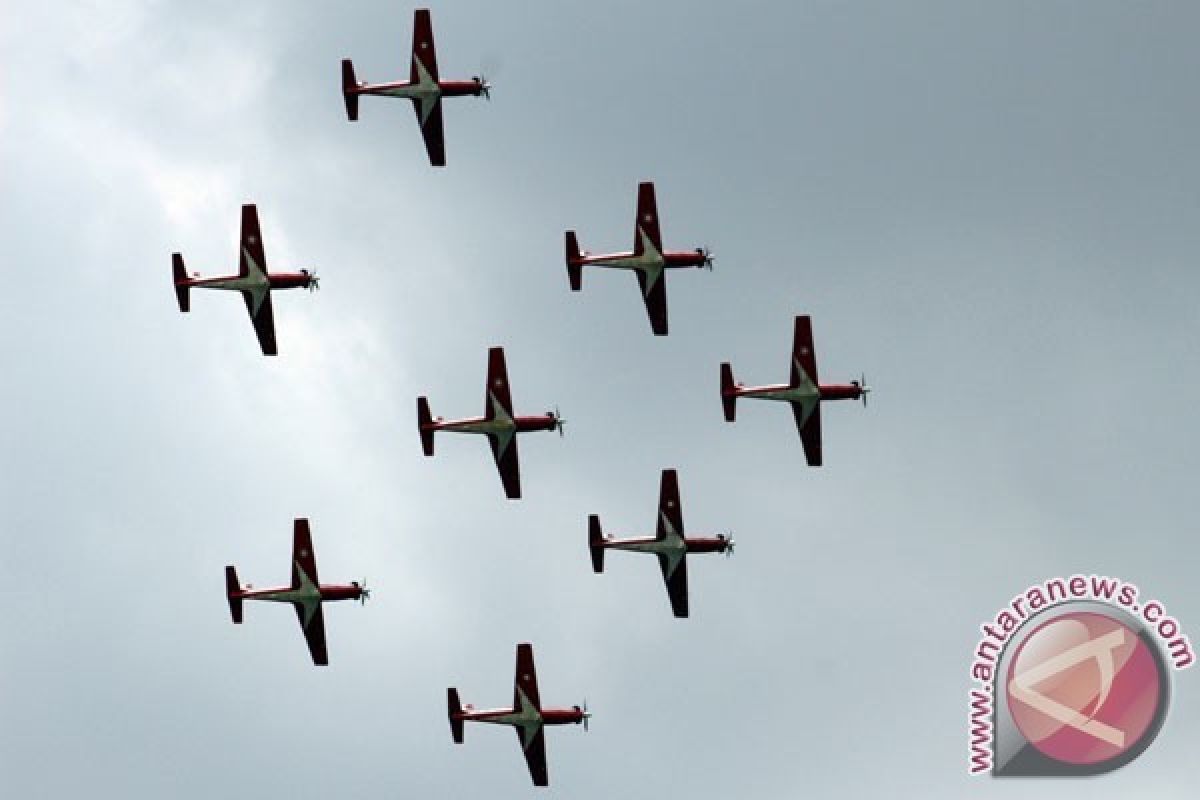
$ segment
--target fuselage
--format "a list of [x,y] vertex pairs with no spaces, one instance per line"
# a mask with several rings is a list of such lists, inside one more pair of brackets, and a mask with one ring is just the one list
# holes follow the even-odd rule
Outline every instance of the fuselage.
[[651,537],[634,537],[622,539],[610,538],[602,540],[601,546],[608,549],[665,554],[682,551],[688,553],[725,552],[730,542],[728,538],[716,536],[712,537],[673,537],[669,535],[662,540]]
[[364,589],[358,584],[325,584],[316,586],[306,581],[296,589],[290,586],[254,589],[247,588],[235,593],[231,593],[229,597],[250,600],[299,603],[326,602],[344,600],[357,600],[363,595]]
[[376,84],[364,84],[346,89],[348,93],[362,95],[375,95],[418,100],[435,97],[476,96],[483,94],[484,84],[480,80],[455,81],[417,81],[401,81]]
[[706,267],[706,257],[703,251],[666,251],[660,254],[648,249],[640,255],[630,252],[624,252],[605,254],[586,254],[581,256],[576,263],[587,266],[593,266],[605,268],[636,269]]
[[749,387],[739,385],[734,388],[733,395],[739,398],[759,399],[781,401],[793,403],[808,403],[815,398],[822,401],[850,399],[855,400],[862,396],[864,389],[860,384],[830,384],[817,387],[807,386],[791,386],[786,384]]
[[530,705],[523,709],[496,709],[478,710],[469,707],[453,715],[451,719],[492,724],[512,725],[520,727],[546,725],[581,724],[584,718],[584,713],[580,708],[558,709],[552,708],[539,710]]
[[314,275],[307,272],[256,274],[252,269],[246,276],[237,275],[206,278],[192,278],[185,281],[177,282],[177,285],[192,288],[255,291],[265,288],[273,290],[280,289],[307,288],[313,283]]
[[541,415],[519,416],[504,418],[499,415],[491,419],[477,417],[454,420],[443,420],[439,418],[433,422],[421,426],[422,431],[439,431],[463,433],[494,434],[515,433],[555,429],[558,424],[557,416],[549,412]]

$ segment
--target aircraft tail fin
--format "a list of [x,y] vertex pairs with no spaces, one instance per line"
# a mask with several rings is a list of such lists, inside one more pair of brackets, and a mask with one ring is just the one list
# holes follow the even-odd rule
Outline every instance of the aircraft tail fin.
[[343,59],[341,67],[342,71],[342,91],[346,112],[349,120],[354,121],[358,119],[358,108],[359,94],[357,93],[358,85],[351,59]]
[[737,396],[731,366],[728,362],[721,364],[721,394],[724,413],[726,421],[732,422],[735,421]]
[[600,521],[598,515],[589,515],[588,521],[589,529],[589,546],[593,568],[595,573],[599,573],[603,572],[604,566],[604,555],[605,549],[603,545],[603,535]]
[[183,256],[179,253],[172,253],[172,265],[174,284],[176,294],[179,306],[181,312],[188,312],[190,308],[190,302],[188,278],[184,263]]
[[434,423],[427,400],[423,395],[417,399],[418,419],[418,424],[423,450],[426,456],[434,456],[434,436],[435,432]]
[[235,568],[228,565],[225,569],[226,586],[227,598],[231,613],[232,619],[235,624],[241,624],[243,619],[243,599],[239,595],[241,588]]
[[464,723],[461,717],[462,709],[457,689],[452,687],[447,689],[448,699],[448,716],[451,727],[453,739],[455,743],[463,743],[464,739]]
[[576,236],[575,231],[567,231],[565,237],[565,248],[566,264],[571,290],[576,291],[581,290],[582,268],[582,258]]

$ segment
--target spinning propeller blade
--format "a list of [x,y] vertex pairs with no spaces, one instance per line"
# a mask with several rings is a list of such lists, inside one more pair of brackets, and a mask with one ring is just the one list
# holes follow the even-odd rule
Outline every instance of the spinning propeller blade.
[[872,390],[866,385],[865,373],[862,373],[859,380],[852,381],[853,385],[859,387],[860,391],[860,397],[864,406],[864,408],[867,407],[867,394]]

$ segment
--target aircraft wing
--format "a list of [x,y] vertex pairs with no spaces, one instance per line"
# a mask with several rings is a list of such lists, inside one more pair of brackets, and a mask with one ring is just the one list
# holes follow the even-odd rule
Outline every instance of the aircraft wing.
[[653,331],[655,335],[668,335],[667,306],[664,271],[660,270],[652,274],[654,279],[653,283],[647,289],[647,283],[650,279],[646,271],[636,270],[638,281]]
[[328,664],[325,632],[322,609],[319,602],[313,606],[313,612],[309,616],[303,603],[294,603],[302,630],[315,665],[323,666]]
[[431,166],[445,166],[444,132],[442,110],[442,105],[440,97],[436,97],[425,100],[414,100],[414,107]]
[[805,453],[806,459],[809,466],[822,466],[821,430],[820,407],[819,401],[814,401],[811,412],[805,419],[803,405],[799,403],[791,403],[792,409]]
[[676,469],[663,469],[661,478],[659,512],[656,535],[657,540],[666,539],[668,523],[680,537],[684,536],[684,531]]
[[814,387],[818,385],[818,378],[810,316],[804,315],[795,317],[795,323],[792,360],[790,366],[791,386],[795,388],[805,383],[804,378],[808,379]]
[[548,772],[546,760],[544,733],[544,727],[539,726],[526,741],[524,729],[516,725],[514,728],[523,751],[533,782],[534,786],[548,786]]
[[489,355],[484,417],[488,420],[493,420],[500,416],[506,415],[511,418],[512,412],[512,405],[504,351],[502,347],[494,347],[489,349]]
[[258,292],[242,290],[242,294],[262,351],[265,356],[277,355],[277,347],[273,315],[273,309],[268,288]]
[[518,454],[517,439],[515,432],[504,434],[489,433],[488,437],[493,453],[496,465],[503,484],[506,496],[511,499],[519,499],[521,495]]
[[292,561],[292,589],[299,589],[303,584],[305,579],[315,586],[319,586],[319,582],[308,519],[299,518],[294,520],[294,535]]
[[638,194],[637,220],[635,220],[634,247],[634,256],[641,256],[645,251],[644,245],[651,244],[657,253],[662,253],[662,248],[654,186],[652,182],[639,183]]
[[539,711],[541,707],[532,648],[530,643],[519,643],[516,649],[516,664],[514,684],[514,710],[520,710],[522,706],[522,693]]
[[680,557],[673,571],[670,568],[670,561],[666,555],[659,554],[658,558],[674,615],[678,617],[687,617],[689,612],[688,605],[687,563],[686,556]]
[[256,206],[252,204],[246,204],[242,206],[241,228],[239,247],[239,277],[246,277],[252,268],[251,261],[258,272],[266,274],[267,269]]
[[430,12],[426,9],[417,9],[414,13],[412,60],[410,74],[410,81],[417,83],[421,81],[420,66],[436,82],[438,78],[438,71]]

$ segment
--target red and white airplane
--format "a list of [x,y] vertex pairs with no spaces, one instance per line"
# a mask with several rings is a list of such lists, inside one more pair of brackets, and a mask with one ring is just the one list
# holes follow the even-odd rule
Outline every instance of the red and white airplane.
[[686,560],[687,553],[722,552],[730,556],[735,548],[732,536],[719,534],[714,537],[685,537],[676,470],[671,469],[662,470],[657,528],[655,537],[616,539],[603,535],[598,515],[589,515],[589,545],[594,572],[603,573],[605,549],[652,553],[657,556],[675,617],[687,617],[689,613]]
[[410,74],[410,80],[371,85],[357,82],[351,59],[342,60],[342,89],[346,111],[350,121],[358,120],[358,98],[363,95],[376,95],[411,99],[432,166],[445,166],[445,153],[441,98],[470,95],[490,98],[490,84],[478,75],[467,81],[443,81],[439,79],[430,12],[423,8],[414,12],[414,33]]
[[180,312],[190,311],[189,291],[194,288],[232,290],[241,292],[264,355],[277,355],[277,349],[270,291],[278,289],[304,288],[315,290],[319,288],[319,280],[315,272],[304,269],[296,273],[268,273],[256,207],[252,204],[242,205],[240,242],[239,273],[235,276],[201,278],[198,273],[188,277],[181,253],[172,253],[174,285]]
[[488,376],[485,391],[485,416],[455,420],[432,417],[427,399],[423,396],[417,398],[418,426],[424,454],[432,457],[434,453],[434,436],[436,432],[487,434],[507,498],[517,499],[521,494],[516,433],[557,429],[562,436],[564,422],[557,410],[531,416],[514,416],[503,347],[489,348]]
[[294,520],[294,536],[292,562],[292,578],[290,586],[256,589],[249,585],[243,589],[239,582],[235,566],[225,567],[227,597],[234,624],[241,624],[243,617],[243,600],[255,600],[291,603],[294,607],[315,665],[328,665],[325,631],[321,603],[342,600],[358,600],[364,603],[369,596],[369,590],[357,581],[347,585],[320,585],[317,571],[308,520],[299,518]]
[[735,420],[737,398],[760,399],[786,402],[791,405],[808,464],[812,466],[821,466],[822,459],[820,402],[825,401],[862,398],[863,405],[870,390],[865,384],[865,378],[845,384],[819,384],[810,317],[796,316],[791,370],[790,384],[750,387],[734,382],[731,366],[727,363],[721,363],[721,395],[726,420],[731,422]]
[[461,706],[457,688],[448,688],[448,714],[454,742],[462,743],[464,739],[464,723],[469,721],[513,726],[526,759],[534,786],[548,786],[548,778],[543,727],[550,725],[583,724],[586,731],[590,715],[585,704],[565,709],[543,708],[540,701],[532,648],[529,643],[517,644],[513,704],[511,708],[479,710],[470,705]]
[[661,241],[654,186],[650,181],[639,184],[637,216],[635,222],[634,251],[599,255],[580,251],[575,232],[566,231],[566,263],[571,290],[578,292],[581,288],[583,266],[614,269],[630,269],[636,273],[654,334],[668,335],[667,307],[664,269],[712,267],[713,255],[706,247],[683,251],[664,251]]

